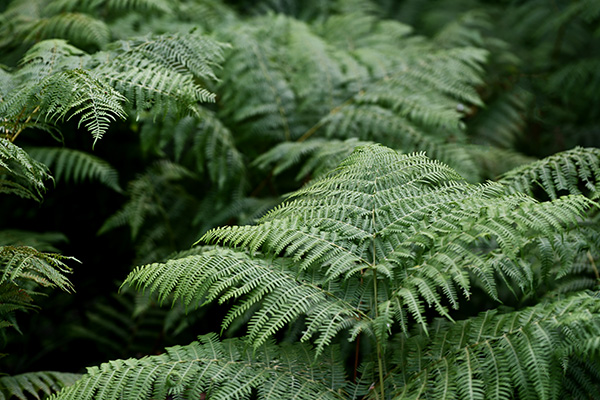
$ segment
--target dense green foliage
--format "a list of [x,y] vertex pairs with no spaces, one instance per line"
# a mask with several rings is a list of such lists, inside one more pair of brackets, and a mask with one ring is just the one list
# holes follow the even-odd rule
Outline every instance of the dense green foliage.
[[0,358],[0,398],[105,399],[309,399],[422,399],[600,399],[600,297],[599,292],[600,224],[598,206],[600,183],[600,7],[596,1],[372,0],[305,1],[281,0],[14,0],[0,6],[0,237],[0,328],[4,357]]

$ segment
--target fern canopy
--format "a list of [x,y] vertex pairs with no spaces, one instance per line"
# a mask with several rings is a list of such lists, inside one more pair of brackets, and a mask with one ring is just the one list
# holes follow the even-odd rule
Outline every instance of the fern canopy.
[[[566,379],[564,363],[587,363],[586,350],[595,351],[598,345],[592,338],[600,331],[600,300],[594,295],[581,293],[570,297],[549,297],[537,305],[517,310],[492,310],[477,317],[455,321],[455,310],[470,297],[475,284],[499,301],[501,286],[531,294],[537,291],[535,263],[524,262],[523,253],[530,260],[545,258],[546,244],[558,230],[573,229],[593,203],[584,196],[573,195],[541,203],[523,194],[508,194],[500,184],[468,184],[453,169],[420,153],[403,155],[380,145],[369,144],[357,147],[337,168],[289,196],[288,200],[265,215],[256,225],[223,227],[209,231],[200,240],[208,244],[164,262],[137,267],[123,283],[156,292],[160,301],[181,301],[190,308],[214,301],[235,303],[225,317],[222,328],[247,322],[247,337],[220,341],[213,334],[187,346],[170,348],[161,356],[115,361],[90,369],[81,381],[57,395],[55,399],[136,399],[165,396],[231,398],[355,398],[370,397],[374,386],[383,398],[511,398],[514,394],[552,398],[563,389],[557,380]],[[369,338],[377,353],[365,358],[359,377],[352,383],[346,381],[338,363],[332,359],[339,336],[355,341],[361,336]],[[271,338],[285,327],[295,327],[301,343],[274,345]],[[285,360],[293,360],[297,372],[291,371]],[[309,381],[302,371],[311,371]]]

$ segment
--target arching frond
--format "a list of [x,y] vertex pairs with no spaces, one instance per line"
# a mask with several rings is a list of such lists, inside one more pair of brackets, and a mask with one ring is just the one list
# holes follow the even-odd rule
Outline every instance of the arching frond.
[[26,40],[38,41],[46,39],[61,38],[81,47],[92,45],[101,48],[109,42],[110,38],[110,33],[108,28],[105,23],[89,15],[81,13],[62,13],[51,17],[42,19],[35,23],[30,30]]
[[36,286],[51,287],[56,287],[68,292],[73,291],[72,283],[64,275],[72,271],[63,261],[72,258],[50,253],[43,253],[29,246],[1,245],[0,253],[0,328],[17,325],[14,316],[14,311],[22,311],[34,308],[33,301],[34,290]]
[[69,292],[73,290],[72,284],[65,276],[66,273],[70,273],[71,269],[65,264],[63,260],[73,260],[73,258],[50,253],[43,253],[33,248],[26,246],[0,246],[0,266],[2,273],[0,279],[0,283],[9,282],[19,285],[26,281],[31,281],[41,286],[50,287],[55,287]]
[[215,78],[213,68],[216,62],[220,61],[223,45],[199,35],[193,34],[181,35],[173,34],[120,42],[114,45],[111,53],[97,53],[94,58],[97,65],[92,72],[95,76],[108,82],[127,97],[133,110],[140,113],[151,109],[155,115],[165,115],[173,112],[182,114],[194,112],[198,102],[214,101],[214,95],[199,85],[197,79],[205,82]]
[[39,372],[33,372],[10,376],[4,376],[0,377],[0,400],[9,400],[13,399],[26,400],[32,397],[40,400],[40,395],[50,395],[58,391],[63,388],[71,385],[81,377],[80,374],[49,371],[43,371]]
[[64,180],[68,182],[71,181],[77,183],[87,180],[97,180],[114,190],[118,192],[122,191],[119,185],[118,178],[118,172],[109,164],[100,158],[88,153],[76,150],[64,148],[37,147],[28,149],[30,156],[40,162],[46,165],[52,170],[54,178],[58,181]]
[[207,335],[188,345],[168,348],[164,354],[137,359],[117,360],[89,369],[81,380],[49,399],[56,400],[124,400],[143,399],[152,397],[161,398],[172,396],[183,398],[245,399],[256,398],[260,400],[290,398],[310,400],[317,399],[342,399],[337,382],[328,379],[337,367],[335,353],[332,361],[324,357],[315,360],[314,355],[306,345],[293,344],[277,347],[269,343],[254,350],[241,340],[231,339],[220,341],[213,335]]
[[44,182],[50,178],[47,167],[29,156],[24,150],[17,146],[7,139],[0,137],[0,193],[16,194],[21,197],[33,199],[40,202],[45,189]]
[[48,130],[57,123],[65,119],[77,118],[80,125],[84,124],[96,141],[102,137],[112,121],[126,118],[124,103],[136,112],[142,113],[153,109],[154,116],[171,113],[182,114],[196,112],[198,102],[213,101],[214,95],[200,85],[216,79],[212,68],[221,60],[222,44],[196,34],[179,35],[175,34],[125,41],[114,44],[109,52],[100,52],[91,56],[59,39],[42,41],[29,50],[22,59],[21,68],[11,75],[3,72],[9,85],[0,92],[3,100],[0,104],[0,112],[5,116],[0,125],[13,141],[25,128],[32,127]]
[[584,148],[578,147],[571,150],[558,153],[541,160],[518,167],[502,175],[499,180],[510,192],[523,192],[531,195],[536,190],[543,190],[552,200],[566,193],[575,194],[587,193],[590,197],[598,197],[598,185],[600,181],[600,150],[595,148]]
[[107,130],[110,123],[119,118],[124,119],[126,115],[122,105],[126,98],[103,81],[97,79],[87,71],[76,69],[77,70],[64,71],[50,76],[39,83],[41,90],[36,97],[39,102],[39,106],[47,119],[51,121],[57,121],[65,118],[69,119],[75,116],[79,119],[79,125],[84,124],[93,137],[95,141],[101,138]]

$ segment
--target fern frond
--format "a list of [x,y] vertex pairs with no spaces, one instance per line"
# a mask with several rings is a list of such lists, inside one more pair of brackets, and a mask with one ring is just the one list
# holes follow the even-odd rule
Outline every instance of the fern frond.
[[[333,171],[293,194],[290,200],[268,213],[255,226],[232,226],[214,229],[204,235],[201,241],[231,248],[138,268],[124,282],[154,291],[164,300],[171,294],[188,306],[195,307],[206,301],[240,299],[225,320],[225,326],[248,311],[252,311],[248,334],[251,340],[260,345],[272,334],[304,314],[307,326],[301,339],[307,340],[314,336],[320,353],[340,331],[351,329],[354,336],[361,332],[374,332],[382,342],[392,326],[407,330],[405,315],[409,314],[425,327],[425,308],[432,307],[438,314],[450,317],[447,304],[457,309],[461,296],[470,296],[472,273],[487,282],[486,291],[497,300],[495,274],[526,292],[534,287],[532,267],[518,260],[519,252],[535,254],[536,237],[553,237],[556,231],[575,225],[592,203],[583,196],[572,196],[541,204],[524,195],[504,195],[501,185],[469,185],[449,166],[430,160],[422,154],[401,155],[382,146],[370,145],[358,148]],[[387,304],[385,310],[365,308],[362,298],[374,297]]]
[[19,195],[20,197],[33,199],[37,201],[41,201],[43,193],[45,190],[44,181],[50,178],[47,167],[43,164],[33,159],[24,150],[17,146],[7,139],[0,137],[0,193],[6,193]]
[[47,287],[56,287],[62,290],[69,292],[73,290],[72,283],[63,275],[72,271],[62,260],[74,260],[73,258],[50,253],[43,253],[33,248],[26,246],[0,246],[0,267],[2,271],[2,276],[0,279],[0,283],[9,282],[19,284],[25,281],[32,281],[39,285]]
[[40,400],[40,393],[48,396],[53,393],[57,392],[63,388],[71,385],[78,380],[82,376],[79,374],[49,371],[42,371],[40,372],[32,372],[11,376],[4,376],[0,377],[0,399],[5,400],[15,399],[26,400],[32,397]]
[[95,141],[99,140],[107,130],[110,123],[119,118],[123,120],[126,116],[122,104],[126,98],[102,81],[96,79],[88,72],[84,70],[72,70],[54,74],[40,82],[42,89],[38,98],[42,109],[47,119],[57,121],[65,118],[70,119],[76,115],[79,119],[79,125],[84,124],[93,137]]
[[[131,197],[121,210],[108,219],[100,229],[98,233],[101,234],[122,225],[129,225],[131,228],[132,239],[137,236],[145,220],[157,216],[164,216],[168,213],[164,206],[168,204],[171,212],[175,208],[176,198],[181,195],[179,201],[185,201],[185,196],[182,195],[181,190],[175,190],[172,186],[169,191],[164,189],[172,183],[193,176],[191,172],[180,165],[163,160],[157,163],[148,170],[145,174],[140,176],[129,184],[128,191]],[[163,201],[159,200],[162,196],[168,196]]]
[[245,172],[244,160],[241,153],[236,146],[232,132],[221,122],[213,112],[202,107],[197,109],[197,116],[187,116],[176,121],[170,118],[163,122],[146,120],[143,125],[140,133],[142,138],[142,149],[148,152],[152,151],[161,156],[170,154],[176,162],[189,166],[200,173],[206,171],[212,182],[215,182],[221,190],[228,185],[243,187]]
[[[542,303],[533,307],[507,313],[489,311],[474,318],[453,323],[437,320],[435,327],[426,339],[420,332],[415,332],[414,336],[398,336],[395,348],[399,350],[394,357],[399,357],[401,367],[390,374],[390,381],[394,375],[403,382],[397,395],[402,394],[403,398],[427,397],[446,393],[445,398],[456,396],[475,399],[510,399],[517,395],[523,398],[556,398],[561,392],[560,382],[564,376],[563,361],[576,363],[590,359],[578,352],[583,348],[577,337],[570,336],[570,331],[580,329],[593,336],[600,331],[599,305],[598,299],[588,294],[581,294],[571,297]],[[593,376],[593,370],[584,373]],[[411,351],[417,345],[418,351]]]
[[600,150],[595,148],[584,148],[578,147],[571,150],[558,153],[538,161],[518,167],[502,175],[498,181],[506,187],[509,192],[521,192],[533,195],[535,190],[542,190],[553,200],[566,193],[575,194],[587,193],[590,197],[596,197],[600,180]]
[[30,156],[40,162],[49,167],[53,172],[53,177],[58,181],[64,180],[68,182],[80,183],[86,180],[97,180],[105,185],[118,192],[123,192],[118,181],[118,172],[109,164],[100,158],[88,153],[76,150],[63,148],[36,147],[28,149]]
[[106,24],[102,21],[89,15],[81,13],[63,13],[50,17],[41,19],[32,26],[26,40],[37,41],[55,38],[62,38],[80,47],[85,47],[91,45],[100,48],[104,47],[110,40],[110,31]]
[[175,34],[121,42],[116,44],[111,54],[98,54],[94,57],[100,64],[93,71],[94,75],[109,82],[129,99],[131,107],[137,112],[153,109],[155,115],[164,115],[175,112],[180,114],[194,112],[198,102],[214,101],[214,94],[201,87],[195,79],[203,81],[215,79],[213,67],[221,58],[223,45],[196,34],[179,35]]
[[168,348],[164,354],[137,359],[117,360],[89,369],[82,379],[49,399],[56,400],[127,400],[153,398],[163,398],[170,396],[181,398],[247,399],[272,400],[284,398],[308,399],[341,399],[340,388],[325,379],[329,373],[328,364],[315,359],[311,350],[304,344],[276,346],[270,343],[253,350],[243,341],[236,339],[218,340],[215,335],[199,336],[199,342]]

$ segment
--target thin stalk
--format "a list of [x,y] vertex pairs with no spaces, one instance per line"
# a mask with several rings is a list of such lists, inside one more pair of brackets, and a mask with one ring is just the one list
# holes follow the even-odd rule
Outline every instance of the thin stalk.
[[[382,399],[385,400],[384,375],[383,360],[381,344],[380,340],[376,336],[377,355],[379,375],[379,382],[381,394]],[[376,305],[375,312],[376,318],[378,318],[378,309],[377,305],[378,301],[377,279],[377,275],[376,270],[373,271],[374,293],[375,301]]]

